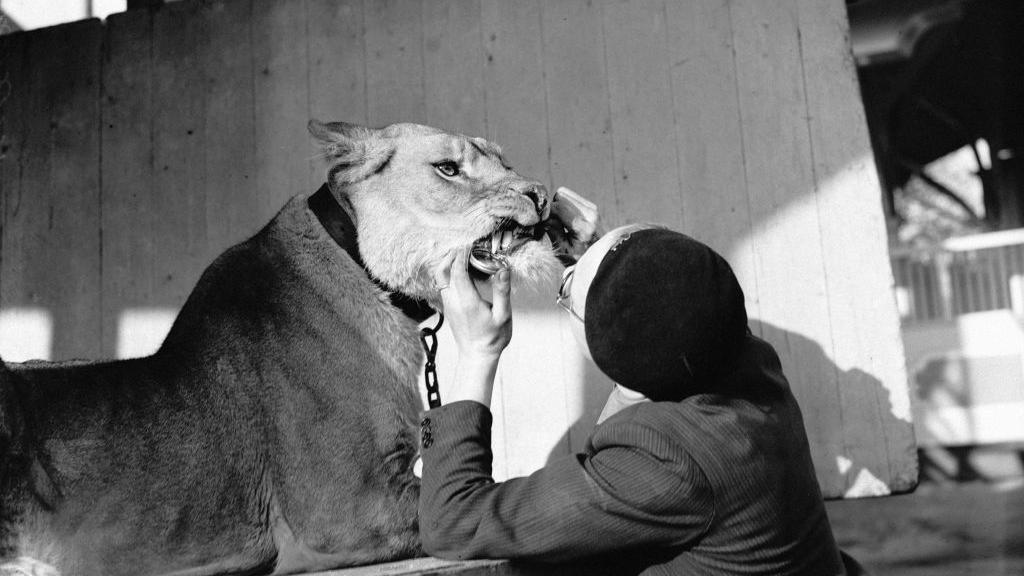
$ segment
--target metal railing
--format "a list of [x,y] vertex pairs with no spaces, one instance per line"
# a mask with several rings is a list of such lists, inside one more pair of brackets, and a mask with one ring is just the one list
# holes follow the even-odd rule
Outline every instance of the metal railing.
[[1024,318],[1024,228],[961,237],[948,240],[938,247],[927,250],[896,249],[890,251],[897,301],[902,320],[906,325],[935,321],[950,320],[959,315],[981,311],[1009,309]]

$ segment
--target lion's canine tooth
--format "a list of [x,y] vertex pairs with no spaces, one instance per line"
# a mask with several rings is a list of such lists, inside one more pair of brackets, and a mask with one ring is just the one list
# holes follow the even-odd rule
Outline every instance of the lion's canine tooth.
[[514,236],[512,230],[507,230],[502,233],[501,249],[505,250],[511,245]]
[[496,231],[491,235],[490,249],[491,255],[497,252],[500,246],[500,231]]

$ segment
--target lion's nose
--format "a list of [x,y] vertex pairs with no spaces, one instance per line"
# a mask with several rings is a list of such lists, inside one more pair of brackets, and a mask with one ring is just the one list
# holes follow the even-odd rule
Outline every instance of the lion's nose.
[[546,189],[541,185],[533,185],[522,191],[522,194],[528,198],[534,205],[538,214],[544,214],[548,204],[548,201]]

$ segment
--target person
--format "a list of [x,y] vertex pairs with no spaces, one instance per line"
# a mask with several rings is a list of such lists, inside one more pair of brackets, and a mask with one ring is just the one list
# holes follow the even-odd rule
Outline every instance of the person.
[[742,289],[727,262],[707,246],[680,233],[653,226],[633,225],[611,231],[590,247],[565,275],[557,301],[572,318],[573,331],[592,361],[617,384],[582,453],[559,458],[529,476],[495,482],[491,476],[490,403],[497,363],[512,334],[509,271],[496,273],[489,303],[467,274],[467,253],[457,254],[439,279],[444,307],[458,350],[458,363],[443,406],[425,412],[421,423],[422,469],[419,515],[423,551],[446,559],[503,558],[566,564],[555,573],[704,574],[845,575],[815,476],[801,416],[773,348],[748,330]]

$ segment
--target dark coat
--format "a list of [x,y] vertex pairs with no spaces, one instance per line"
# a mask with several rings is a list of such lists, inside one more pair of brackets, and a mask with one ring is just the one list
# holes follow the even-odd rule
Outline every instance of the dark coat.
[[496,483],[491,479],[490,412],[483,405],[465,400],[426,412],[421,424],[423,471],[420,505],[420,529],[424,551],[445,558],[508,558],[546,562],[572,561],[584,573],[843,575],[841,559],[830,528],[812,464],[802,418],[772,347],[751,336],[741,356],[721,379],[720,393],[695,395],[678,402],[651,402],[628,407],[595,428],[583,453],[558,460],[529,476]]

